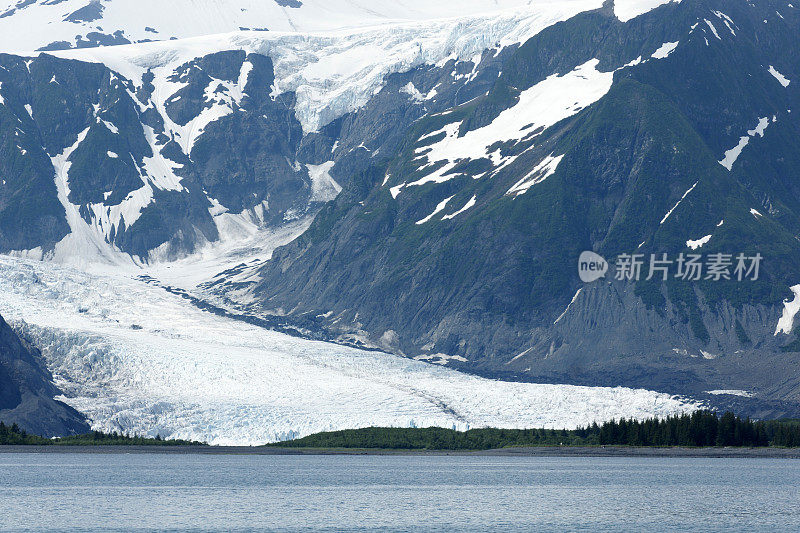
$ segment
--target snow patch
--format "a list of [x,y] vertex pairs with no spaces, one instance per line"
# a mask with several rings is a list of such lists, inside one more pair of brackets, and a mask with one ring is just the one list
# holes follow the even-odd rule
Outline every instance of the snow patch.
[[727,395],[751,398],[754,396],[752,393],[744,390],[711,390],[706,392],[707,394],[716,395]]
[[413,82],[409,82],[409,83],[400,89],[400,92],[409,95],[414,101],[421,102],[430,100],[436,96],[437,92],[436,88],[431,89],[427,94],[423,94],[414,86]]
[[667,57],[676,49],[679,44],[679,40],[675,42],[666,42],[653,53],[651,57],[655,59],[663,59]]
[[757,135],[763,138],[765,130],[769,126],[770,122],[767,117],[759,118],[759,122],[755,129],[751,130],[747,132],[749,136],[754,137]]
[[742,136],[739,141],[737,145],[731,149],[726,151],[723,159],[719,163],[731,172],[733,165],[741,154],[743,150],[749,143],[750,137],[746,136]]
[[669,217],[682,202],[695,188],[698,185],[699,181],[693,184],[683,195],[678,201],[665,215],[660,222],[660,224],[664,224]]
[[396,199],[400,193],[402,189],[407,185],[405,183],[390,188],[390,195],[391,193],[393,199]]
[[431,214],[424,218],[416,222],[416,225],[422,225],[430,221],[432,218],[445,209],[448,203],[453,197],[453,196],[445,199],[439,203]]
[[[462,136],[458,136],[460,123],[453,123],[438,131],[424,136],[419,140],[444,132],[445,138],[431,145],[417,148],[418,162],[424,162],[421,170],[438,164],[440,168],[405,186],[418,186],[433,182],[441,183],[453,178],[452,170],[460,161],[483,158],[489,158],[495,166],[495,172],[519,157],[502,158],[497,150],[489,153],[489,147],[497,143],[523,139],[533,131],[549,127],[571,116],[600,99],[609,91],[613,82],[614,72],[600,72],[596,68],[600,60],[593,59],[562,76],[554,74],[520,94],[518,104],[500,113],[493,122],[481,128],[469,131]],[[553,159],[548,164],[552,165]]]
[[712,22],[707,19],[704,19],[705,22],[715,36],[718,40],[722,40],[716,28],[713,24]]
[[104,124],[108,130],[114,134],[119,134],[119,131],[117,127],[113,124],[107,121],[98,118],[96,122]]
[[771,65],[769,67],[769,73],[778,80],[779,83],[784,87],[788,87],[791,81],[784,76]]
[[733,36],[736,36],[736,33],[734,29],[735,24],[729,16],[722,12],[714,10],[714,14],[721,19]]
[[451,220],[467,211],[471,208],[476,204],[477,196],[473,195],[471,199],[460,209],[454,213],[447,215],[443,216],[442,220]]
[[678,3],[682,0],[614,0],[614,12],[616,16],[620,21],[625,22],[649,12],[658,7],[673,2]]
[[579,288],[573,297],[568,305],[558,318],[552,323],[555,325],[557,324],[565,317],[572,306],[578,298],[582,291],[582,288]]
[[468,362],[468,359],[461,356],[451,356],[446,354],[439,353],[435,354],[427,354],[421,355],[414,357],[414,360],[419,361],[424,361],[429,363],[443,366],[449,364],[450,361]]
[[731,171],[734,164],[738,159],[744,149],[749,143],[751,138],[755,137],[757,135],[763,138],[766,128],[769,126],[770,122],[767,117],[759,118],[759,121],[755,129],[747,131],[747,136],[740,137],[738,144],[734,147],[726,151],[723,159],[718,162],[728,170]]
[[788,335],[792,333],[794,324],[795,317],[800,309],[800,285],[796,285],[790,288],[794,295],[793,301],[784,300],[784,308],[782,316],[779,320],[774,335],[778,335],[780,332]]
[[327,202],[335,199],[343,188],[334,180],[330,174],[331,170],[335,164],[334,160],[318,165],[305,165],[308,170],[312,183],[312,189],[311,202]]
[[709,242],[713,235],[708,235],[696,240],[687,240],[686,243],[687,247],[693,250],[697,250]]
[[548,156],[527,175],[519,181],[507,191],[506,195],[512,195],[519,196],[526,193],[531,187],[544,181],[549,177],[554,174],[564,155],[553,157],[552,154]]

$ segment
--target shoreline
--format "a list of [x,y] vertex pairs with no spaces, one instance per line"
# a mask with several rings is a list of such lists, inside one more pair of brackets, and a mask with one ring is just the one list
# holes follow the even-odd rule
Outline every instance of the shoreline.
[[99,445],[95,446],[41,445],[0,445],[0,454],[17,454],[24,453],[43,454],[47,453],[60,454],[130,454],[195,455],[329,456],[357,456],[362,455],[385,456],[456,456],[479,457],[556,457],[560,458],[577,457],[709,458],[773,458],[800,459],[800,448],[725,448],[637,447],[616,446],[594,447],[524,447],[474,451],[460,450],[405,450],[383,449],[330,449],[262,447],[218,446],[153,446]]

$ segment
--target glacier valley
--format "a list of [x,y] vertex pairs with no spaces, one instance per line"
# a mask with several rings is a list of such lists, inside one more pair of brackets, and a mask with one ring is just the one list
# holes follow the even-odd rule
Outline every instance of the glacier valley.
[[696,403],[645,390],[502,382],[468,375],[442,367],[380,352],[363,350],[285,335],[200,310],[184,299],[140,280],[125,270],[85,271],[49,263],[0,256],[0,305],[7,320],[25,337],[38,346],[65,397],[59,398],[88,416],[93,429],[205,441],[217,445],[254,445],[301,437],[315,432],[367,426],[440,427],[568,428],[617,417],[663,416],[697,409]]

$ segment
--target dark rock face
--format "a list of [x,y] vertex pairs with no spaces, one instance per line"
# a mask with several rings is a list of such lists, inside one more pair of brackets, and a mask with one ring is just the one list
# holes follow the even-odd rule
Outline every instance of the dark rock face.
[[[296,98],[292,91],[273,96],[274,68],[271,58],[238,50],[223,51],[189,60],[158,81],[150,70],[139,80],[131,81],[104,66],[43,55],[30,59],[0,54],[0,151],[0,175],[5,181],[0,188],[0,253],[40,249],[45,258],[72,229],[67,222],[67,211],[75,208],[84,222],[111,247],[147,262],[155,252],[160,259],[179,257],[221,237],[213,216],[223,213],[242,214],[262,225],[278,225],[316,211],[331,195],[314,196],[314,184],[307,165],[325,165],[338,187],[394,154],[415,122],[430,113],[442,112],[487,93],[498,77],[500,67],[517,47],[500,51],[486,50],[479,69],[471,62],[451,61],[442,67],[426,66],[387,78],[387,86],[359,112],[348,114],[307,135],[295,115]],[[161,102],[155,84],[177,84],[176,90]],[[428,99],[416,98],[408,88],[436,95]],[[63,157],[64,176],[55,176],[57,158]],[[59,198],[57,183],[61,180],[66,198]]]
[[[140,87],[103,66],[42,55],[32,60],[0,54],[0,156],[0,252],[41,249],[45,256],[72,230],[67,222],[65,200],[58,197],[54,159],[63,154],[69,167],[66,179],[67,202],[75,206],[84,222],[99,231],[108,244],[145,262],[157,247],[161,258],[191,253],[199,245],[220,238],[210,210],[235,214],[251,212],[260,225],[279,224],[318,208],[311,201],[311,179],[305,166],[296,162],[303,132],[294,115],[294,94],[288,93],[272,99],[273,65],[269,58],[233,50],[199,58],[179,67],[169,81],[185,85],[164,104],[164,116],[156,108],[152,73],[145,73]],[[215,107],[226,115],[194,128],[199,116]],[[186,129],[184,139],[177,138],[165,124],[167,119]],[[247,61],[247,84],[239,89],[235,87]]]
[[52,383],[52,377],[40,363],[38,353],[31,347],[17,336],[4,320],[0,316],[0,420],[8,424],[16,423],[28,432],[48,437],[87,433],[90,428],[81,414],[65,404],[53,399],[61,393]]
[[94,0],[85,6],[69,14],[64,20],[70,22],[90,22],[102,18],[104,7],[100,0]]

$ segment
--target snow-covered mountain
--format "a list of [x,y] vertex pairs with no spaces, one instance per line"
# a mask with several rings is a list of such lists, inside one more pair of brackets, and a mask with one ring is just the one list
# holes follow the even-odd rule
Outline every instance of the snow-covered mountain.
[[[502,53],[550,25],[596,5],[596,0],[571,1],[541,4],[484,15],[310,35],[244,31],[182,40],[55,52],[30,59],[7,56],[0,68],[0,114],[6,114],[5,172],[42,183],[33,206],[15,205],[13,217],[21,211],[36,223],[24,235],[10,231],[0,232],[0,250],[63,261],[148,262],[179,257],[211,243],[251,236],[259,226],[281,224],[313,213],[320,203],[333,199],[349,176],[370,163],[371,153],[356,151],[375,131],[330,131],[385,90],[392,75],[420,68],[436,70],[438,78],[463,70],[473,73],[454,75],[438,84],[438,108],[443,109],[475,95],[492,80],[475,83],[479,63],[491,64]],[[403,93],[385,107],[418,107],[414,99]],[[51,166],[58,169],[54,187],[48,183]],[[5,191],[19,193],[10,179]],[[386,124],[399,133],[405,124]]]
[[[0,251],[67,262],[145,263],[178,258],[212,244],[251,237],[259,228],[278,225],[312,215],[321,204],[334,198],[349,178],[369,166],[381,147],[374,142],[392,144],[411,123],[427,113],[449,109],[489,91],[503,62],[522,43],[551,25],[600,6],[600,0],[474,3],[378,2],[366,6],[347,0],[338,5],[328,2],[193,3],[186,6],[170,5],[184,31],[171,37],[201,36],[186,39],[53,52],[28,59],[5,55],[0,66],[0,126],[4,129],[0,172],[11,176],[0,190]],[[168,25],[172,11],[142,9],[141,4],[117,0],[80,6],[67,2],[21,2],[9,6],[0,22],[20,29],[31,16],[34,29],[47,27],[47,32],[25,32],[30,39],[90,23],[88,16],[107,17],[115,31],[134,32],[136,16],[153,16]],[[237,29],[220,10],[228,14],[291,20],[291,28],[339,28],[321,33],[243,31],[207,36],[205,32]],[[376,127],[346,124],[363,108],[380,100],[381,111],[405,115]],[[664,3],[659,1],[625,1],[614,7],[623,20]],[[391,80],[416,71],[421,83],[432,86],[424,96],[411,81],[396,92]],[[16,50],[23,40],[0,41],[0,49]],[[12,228],[20,216],[30,221],[24,231]],[[35,198],[25,193],[28,183],[37,183]],[[176,16],[190,10],[194,17]],[[51,186],[51,167],[57,175]]]
[[[599,385],[624,384],[703,396],[709,391],[748,391],[740,395],[710,395],[713,403],[767,417],[799,413],[800,380],[796,321],[800,222],[798,91],[796,51],[800,16],[797,6],[777,1],[686,0],[665,4],[628,20],[611,3],[544,28],[520,46],[507,49],[465,74],[475,92],[441,110],[439,78],[414,75],[387,87],[408,94],[424,112],[396,128],[404,132],[381,150],[299,239],[279,251],[257,272],[261,280],[248,294],[266,312],[324,316],[324,327],[346,339],[413,356],[449,355],[448,366],[499,377]],[[577,260],[588,249],[612,260],[624,254],[676,259],[691,253],[732,259],[739,254],[765,257],[757,282],[739,283],[730,268],[726,278],[678,279],[674,268],[666,281],[648,274],[646,261],[640,280],[615,279],[586,285],[578,277]],[[372,101],[356,112],[366,124],[387,117],[386,109]]]
[[[234,440],[252,442],[320,429],[340,404],[310,403],[286,391],[291,382],[266,380],[301,360],[314,362],[303,381],[323,367],[357,379],[374,394],[358,404],[365,423],[457,423],[448,410],[429,412],[407,394],[406,363],[387,352],[497,379],[657,390],[764,417],[800,413],[799,345],[795,325],[800,225],[798,127],[797,7],[777,0],[592,0],[464,2],[180,1],[150,9],[142,1],[65,1],[9,3],[0,23],[0,64],[0,253],[10,254],[0,269],[12,290],[0,311],[39,344],[69,400],[105,429],[157,427],[172,435],[224,440],[235,428],[218,429],[222,412],[249,429]],[[583,249],[603,254],[760,253],[768,257],[757,284],[612,280],[583,286],[574,265]],[[542,389],[470,378],[413,364],[432,385],[422,395],[463,414],[467,424],[545,424],[534,409],[515,419],[494,396],[502,388],[539,405]],[[225,340],[214,344],[200,334],[162,321],[142,324],[131,297],[170,308],[179,321],[196,321]],[[204,404],[181,375],[219,390],[222,353],[237,352],[234,395]],[[372,353],[271,336],[257,325],[381,351]],[[285,423],[264,413],[288,398],[306,414]],[[554,421],[558,424],[646,410],[614,411],[604,408]],[[490,403],[479,408],[451,394],[470,386]],[[234,308],[254,324],[204,315],[186,301],[224,315]],[[570,412],[577,389],[558,388],[559,408]],[[385,419],[365,405],[406,405]],[[47,313],[54,297],[73,302],[57,315]],[[181,357],[164,362],[157,347],[165,342]],[[210,345],[193,370],[190,354],[202,343]],[[608,389],[591,389],[589,396],[613,401]],[[274,385],[274,397],[255,387],[263,379]],[[638,390],[645,403],[664,399]],[[345,394],[334,386],[326,399]]]

